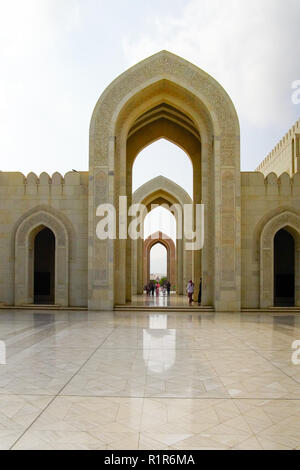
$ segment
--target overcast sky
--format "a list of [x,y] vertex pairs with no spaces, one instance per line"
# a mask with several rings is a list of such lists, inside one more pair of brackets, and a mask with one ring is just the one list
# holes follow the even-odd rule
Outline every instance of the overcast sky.
[[[88,137],[90,117],[97,100],[107,85],[117,76],[138,61],[165,48],[191,61],[217,79],[227,91],[235,104],[241,124],[241,165],[243,170],[253,170],[300,116],[300,106],[292,103],[292,83],[300,78],[300,0],[160,0],[144,1],[138,0],[0,0],[0,169],[4,171],[66,172],[73,168],[80,170],[88,170]],[[137,160],[134,177],[135,188],[151,178],[162,173],[182,185],[188,192],[192,191],[189,161],[177,150],[161,142],[145,151],[147,155]]]

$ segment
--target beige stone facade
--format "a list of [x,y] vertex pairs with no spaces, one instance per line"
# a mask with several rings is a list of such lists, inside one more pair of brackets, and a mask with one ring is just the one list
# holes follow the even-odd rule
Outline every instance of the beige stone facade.
[[0,195],[1,200],[0,217],[0,250],[1,255],[0,272],[0,301],[9,305],[33,304],[33,269],[32,260],[33,254],[32,245],[34,236],[40,228],[46,226],[50,228],[56,236],[56,246],[55,303],[60,305],[87,306],[87,230],[88,216],[87,211],[88,172],[70,172],[63,177],[57,173],[50,178],[45,172],[39,178],[33,174],[29,174],[27,178],[20,173],[8,173],[0,172]]
[[184,190],[169,180],[159,177],[132,194],[132,166],[139,152],[148,145],[160,138],[165,138],[181,147],[189,156],[193,165],[193,205],[203,203],[205,210],[205,236],[203,249],[193,252],[184,250],[184,239],[176,242],[176,264],[179,293],[184,293],[185,282],[191,277],[197,282],[202,276],[202,304],[214,307],[216,311],[238,311],[242,308],[266,308],[274,305],[274,257],[274,237],[281,230],[289,231],[294,241],[294,273],[282,273],[293,276],[295,287],[294,304],[300,307],[300,213],[299,122],[259,168],[259,172],[240,172],[240,142],[238,117],[229,96],[215,80],[197,67],[170,53],[163,51],[138,64],[117,78],[105,91],[97,103],[92,117],[90,131],[90,156],[88,172],[70,172],[63,177],[57,173],[51,177],[46,174],[24,176],[20,173],[0,173],[0,302],[9,305],[34,304],[34,275],[35,237],[46,226],[55,235],[55,304],[63,306],[82,306],[94,310],[110,310],[131,300],[131,294],[141,293],[143,274],[143,242],[122,238],[117,230],[117,240],[100,240],[96,235],[96,228],[99,221],[96,211],[100,204],[110,203],[116,207],[117,221],[119,216],[119,196],[127,196],[129,205],[133,202],[186,205],[192,201]]
[[291,176],[300,171],[300,118],[289,131],[280,141],[267,157],[263,161],[256,170],[262,172],[266,176],[273,171],[275,173],[279,176],[285,172]]

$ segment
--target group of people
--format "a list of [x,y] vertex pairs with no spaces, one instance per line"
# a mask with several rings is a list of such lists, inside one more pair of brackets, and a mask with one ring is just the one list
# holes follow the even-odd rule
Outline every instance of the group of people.
[[[189,305],[193,305],[192,304],[194,301],[193,297],[194,295],[195,286],[192,280],[190,280],[188,284],[186,289],[189,301]],[[202,300],[202,278],[200,278],[199,288],[198,295],[198,304],[200,307]]]
[[150,281],[144,288],[146,292],[147,296],[154,295],[158,296],[161,290],[164,296],[165,295],[167,294],[169,296],[171,292],[171,284],[167,279],[162,285],[157,281]]
[[[155,296],[153,295],[159,296],[161,290],[164,295],[170,295],[171,289],[171,284],[167,279],[162,285],[157,281],[151,281],[143,288],[146,292],[147,296]],[[191,306],[194,301],[193,297],[194,297],[195,286],[194,281],[190,280],[187,285],[186,290],[188,296],[189,302]],[[198,304],[200,307],[202,300],[202,278],[200,278],[199,288],[198,295]]]

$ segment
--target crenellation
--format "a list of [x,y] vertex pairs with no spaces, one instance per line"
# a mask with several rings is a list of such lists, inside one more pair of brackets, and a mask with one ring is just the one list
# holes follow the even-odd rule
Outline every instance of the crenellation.
[[278,181],[279,185],[279,194],[282,196],[290,196],[291,194],[292,188],[291,179],[288,173],[284,173],[279,177]]
[[38,184],[42,186],[46,186],[47,185],[49,186],[52,182],[51,178],[48,173],[42,172],[38,180]]
[[265,176],[260,172],[241,172],[241,185],[245,193],[260,196],[264,194],[269,195],[287,196],[300,195],[300,172],[296,173],[291,177],[287,172],[282,173],[279,177],[273,172]]
[[88,171],[76,172],[67,172],[64,177],[60,173],[56,172],[51,177],[47,172],[42,172],[39,176],[33,172],[31,172],[26,176],[20,172],[0,172],[0,190],[4,187],[18,187],[16,186],[24,187],[22,186],[32,187],[36,188],[37,186],[50,187],[67,185],[65,186],[88,186]]
[[52,186],[58,186],[64,184],[64,180],[63,176],[59,173],[57,172],[52,175]]
[[266,175],[272,171],[279,175],[284,172],[288,172],[291,176],[300,169],[293,153],[293,148],[294,140],[296,140],[296,146],[299,141],[299,136],[296,134],[300,124],[300,118],[275,146],[272,150],[260,164],[257,168],[257,171],[262,171]]

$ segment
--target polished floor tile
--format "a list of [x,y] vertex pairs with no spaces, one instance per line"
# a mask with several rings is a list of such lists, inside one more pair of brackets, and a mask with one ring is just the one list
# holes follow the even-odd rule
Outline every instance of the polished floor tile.
[[0,400],[0,450],[9,449],[22,435],[32,423],[47,406],[53,398],[51,397],[20,395],[1,395]]
[[0,339],[6,347],[6,365],[0,365],[0,449],[259,449],[300,449],[300,366],[292,362],[293,342],[300,339],[300,317],[289,312],[282,314],[233,313],[225,314],[190,312],[186,313],[174,312],[64,312],[0,310]]

